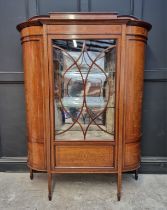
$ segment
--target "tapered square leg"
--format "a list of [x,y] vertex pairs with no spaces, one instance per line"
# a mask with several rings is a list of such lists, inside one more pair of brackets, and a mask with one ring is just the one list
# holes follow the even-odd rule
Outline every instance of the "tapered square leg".
[[50,202],[52,199],[52,174],[50,173],[48,173],[48,198]]
[[118,173],[117,180],[117,200],[120,201],[121,197],[122,183],[122,173]]
[[33,169],[30,168],[30,179],[33,180]]
[[135,172],[135,180],[138,180],[138,169],[136,169]]
[[117,195],[117,200],[120,201],[121,199],[121,192],[118,192]]

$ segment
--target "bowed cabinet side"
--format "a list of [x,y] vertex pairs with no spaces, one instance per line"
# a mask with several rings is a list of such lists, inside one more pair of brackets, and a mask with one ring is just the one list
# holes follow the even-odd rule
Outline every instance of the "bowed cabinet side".
[[126,66],[125,73],[125,90],[124,113],[124,126],[123,157],[124,155],[123,162],[123,170],[126,171],[137,170],[140,166],[140,161],[141,153],[140,144],[142,134],[141,131],[141,127],[142,105],[143,94],[144,78],[144,68],[145,48],[147,40],[147,30],[141,27],[131,26],[127,26],[126,39],[126,58],[125,62]]
[[46,158],[45,135],[45,104],[44,102],[45,98],[44,70],[43,61],[44,63],[43,42],[43,36],[42,31],[43,33],[42,27],[34,26],[27,28],[23,29],[21,33],[22,38],[21,39],[23,51],[24,76],[24,80],[26,107],[27,129],[28,159],[28,164],[31,172],[30,177],[33,178],[33,170],[46,171]]

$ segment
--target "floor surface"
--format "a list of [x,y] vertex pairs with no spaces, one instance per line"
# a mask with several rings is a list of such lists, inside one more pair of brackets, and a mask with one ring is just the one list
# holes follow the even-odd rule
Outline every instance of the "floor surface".
[[84,175],[80,174],[70,175],[53,175],[53,196],[52,201],[48,201],[47,196],[47,174],[38,173],[34,175],[34,180],[29,180],[29,173],[0,173],[0,210],[66,210],[167,210],[167,175],[145,175],[139,174],[139,178],[137,182],[132,174],[127,174],[123,175],[123,183],[122,198],[120,202],[117,201],[116,192],[116,175],[96,175],[92,174]]

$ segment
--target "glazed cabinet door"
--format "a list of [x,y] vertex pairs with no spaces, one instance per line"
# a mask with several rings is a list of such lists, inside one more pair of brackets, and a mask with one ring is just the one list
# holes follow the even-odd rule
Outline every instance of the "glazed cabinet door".
[[52,81],[51,94],[51,107],[52,111],[51,116],[52,120],[52,139],[51,143],[52,151],[52,167],[56,168],[67,167],[85,168],[88,167],[114,167],[116,159],[116,116],[116,79],[117,53],[118,49],[117,44],[117,40],[112,38],[108,39],[60,39],[52,38],[50,41],[50,53],[51,57],[50,62],[51,69],[50,67]]

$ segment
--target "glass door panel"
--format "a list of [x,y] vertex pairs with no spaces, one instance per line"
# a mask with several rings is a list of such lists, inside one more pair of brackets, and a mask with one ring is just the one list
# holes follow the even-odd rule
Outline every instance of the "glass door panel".
[[52,40],[53,52],[54,84],[54,99],[55,121],[55,140],[67,141],[74,140],[82,140],[101,141],[106,140],[113,141],[115,132],[115,74],[116,52],[116,40],[110,39],[112,40]]

